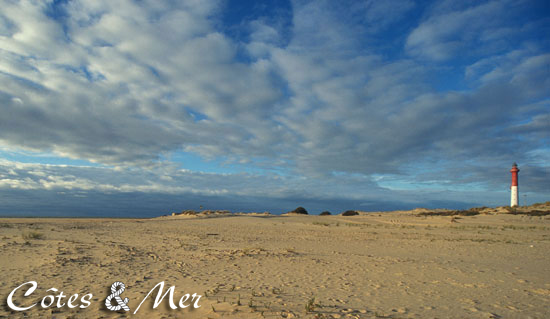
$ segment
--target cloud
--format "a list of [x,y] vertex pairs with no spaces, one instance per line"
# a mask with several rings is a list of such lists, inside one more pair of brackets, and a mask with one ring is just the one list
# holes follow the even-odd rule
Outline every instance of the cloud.
[[[265,110],[280,96],[278,91],[272,84],[267,72],[261,64],[247,65],[235,61],[236,45],[214,29],[207,17],[217,6],[200,3],[171,8],[149,3],[138,4],[131,2],[95,4],[71,2],[64,7],[66,36],[60,22],[48,17],[43,6],[24,2],[20,5],[13,4],[6,9],[14,17],[30,14],[34,20],[19,19],[17,27],[20,31],[4,39],[2,53],[6,58],[0,67],[0,80],[5,89],[1,98],[11,117],[3,117],[6,130],[3,139],[5,143],[35,150],[41,149],[50,150],[61,155],[112,164],[143,164],[157,158],[159,153],[180,149],[187,145],[201,145],[206,149],[224,146],[228,148],[242,141],[243,137],[251,134],[235,128],[233,123],[239,121],[252,130],[258,129],[257,117],[266,117]],[[186,109],[191,109],[206,115],[210,119],[196,124]],[[213,122],[220,131],[225,131],[226,141],[218,141],[218,132],[212,132]],[[23,105],[14,105],[14,99],[22,101]]]
[[[343,186],[336,193],[330,185],[318,184],[311,180],[290,176],[283,176],[275,174],[263,175],[258,175],[246,173],[214,173],[196,172],[165,165],[145,169],[131,168],[118,168],[44,164],[24,163],[5,160],[0,160],[0,188],[8,189],[37,190],[51,190],[64,191],[71,190],[109,192],[132,192],[155,193],[213,195],[254,196],[262,196],[276,198],[283,198],[290,195],[302,197],[319,198],[336,195],[354,199],[361,198],[368,188],[372,192],[378,191],[375,185],[365,178],[349,178],[355,185]],[[333,176],[330,183],[341,183],[342,177]]]
[[447,1],[440,2],[428,11],[428,15],[408,36],[405,47],[408,53],[415,57],[442,62],[454,58],[470,57],[482,54],[484,55],[497,54],[518,43],[527,42],[533,35],[533,30],[529,31],[533,21],[526,21],[522,16],[533,15],[528,4],[503,0],[504,1],[485,1],[472,3]]
[[[533,89],[539,97],[548,94],[539,86],[529,85],[527,77],[521,77],[523,66],[529,59],[542,60],[533,56],[516,59],[510,67],[510,74],[516,71],[514,78],[508,77],[498,81],[488,80],[471,92],[435,93],[422,79],[427,77],[430,70],[413,60],[386,61],[378,55],[358,52],[353,59],[337,55],[354,49],[353,43],[348,46],[341,44],[334,53],[330,44],[323,48],[322,54],[302,48],[303,42],[297,39],[298,44],[291,42],[285,50],[274,49],[273,60],[281,77],[287,79],[292,95],[281,121],[295,133],[300,147],[295,150],[293,160],[300,169],[321,172],[341,171],[367,174],[380,173],[398,173],[408,161],[422,161],[429,158],[481,159],[505,154],[510,145],[518,146],[517,154],[534,144],[520,143],[520,136],[502,136],[502,142],[493,143],[504,127],[524,117],[521,112],[521,104],[532,96],[524,88]],[[294,28],[298,39],[307,38],[315,28],[302,28],[298,25]],[[338,19],[322,19],[307,11],[310,21],[330,21]],[[300,20],[301,8],[297,8],[295,19]],[[322,18],[329,13],[320,9]]]
[[[208,209],[229,209],[235,211],[270,211],[274,213],[281,213],[299,206],[305,206],[314,214],[328,209],[338,213],[348,209],[377,210],[401,209],[420,206],[439,207],[444,203],[458,207],[468,207],[480,202],[482,196],[473,192],[466,194],[455,192],[455,201],[433,200],[442,194],[440,190],[425,189],[393,190],[376,186],[374,182],[362,176],[339,175],[330,177],[325,185],[314,180],[297,177],[275,175],[263,176],[239,173],[233,174],[219,174],[195,172],[161,166],[154,170],[122,169],[99,167],[24,163],[0,160],[0,194],[6,199],[0,207],[0,214],[14,216],[30,215],[73,216],[117,216],[152,217],[185,209],[198,209],[201,205]],[[496,193],[489,196],[497,203],[502,194]]]
[[[0,22],[0,104],[2,108],[0,142],[4,148],[29,150],[101,164],[104,168],[69,168],[39,167],[42,176],[21,171],[16,175],[4,173],[2,188],[16,190],[112,192],[121,193],[137,190],[144,193],[189,194],[204,196],[253,196],[278,199],[294,196],[305,198],[336,197],[351,200],[399,197],[402,202],[415,203],[410,194],[393,192],[378,185],[373,176],[388,175],[394,185],[405,185],[424,175],[428,184],[443,185],[451,179],[458,190],[473,183],[455,174],[467,161],[485,169],[489,166],[506,167],[512,162],[528,163],[538,172],[548,170],[547,164],[535,160],[535,154],[546,154],[545,131],[549,81],[547,66],[550,62],[546,43],[523,39],[541,20],[512,22],[506,2],[465,3],[446,2],[424,8],[406,0],[389,8],[381,2],[357,2],[298,1],[272,17],[253,14],[231,28],[242,28],[236,37],[221,26],[224,7],[219,1],[185,1],[174,3],[119,1],[75,1],[56,3],[23,1],[2,3]],[[212,175],[173,170],[175,165],[193,168],[187,163],[172,163],[169,158],[181,151],[258,168],[262,174]],[[474,176],[486,187],[501,183],[495,170],[479,170]],[[424,169],[435,163],[440,174],[429,177],[412,169],[416,166]],[[391,33],[391,26],[417,25],[398,37]],[[411,11],[426,10],[420,21],[412,21]],[[451,201],[468,201],[464,195],[448,195]],[[377,47],[383,37],[389,37],[384,49]],[[519,3],[518,12],[525,11],[526,4]]]

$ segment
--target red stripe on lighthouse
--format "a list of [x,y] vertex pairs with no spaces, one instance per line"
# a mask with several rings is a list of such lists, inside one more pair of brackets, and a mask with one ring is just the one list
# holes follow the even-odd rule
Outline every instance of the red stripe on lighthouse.
[[520,170],[518,169],[516,163],[510,171],[512,174],[512,182],[511,186],[518,186],[518,173]]

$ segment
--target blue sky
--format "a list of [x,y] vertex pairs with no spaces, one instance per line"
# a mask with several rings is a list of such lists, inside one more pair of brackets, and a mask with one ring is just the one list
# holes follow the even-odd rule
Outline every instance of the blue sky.
[[517,161],[520,168],[520,200],[530,203],[550,200],[550,3],[544,1],[243,1],[192,0],[177,1],[0,1],[0,215],[154,216],[180,210],[204,208],[281,213],[303,205],[315,214],[327,209],[337,213],[346,209],[383,210],[428,207],[458,208],[506,205],[509,201],[510,166]]

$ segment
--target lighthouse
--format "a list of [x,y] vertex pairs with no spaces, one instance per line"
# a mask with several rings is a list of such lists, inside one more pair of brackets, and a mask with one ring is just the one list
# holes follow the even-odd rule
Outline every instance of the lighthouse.
[[518,191],[518,172],[520,171],[517,166],[517,163],[514,163],[512,169],[509,171],[512,173],[511,192],[511,202],[510,206],[513,207],[518,206],[519,202]]

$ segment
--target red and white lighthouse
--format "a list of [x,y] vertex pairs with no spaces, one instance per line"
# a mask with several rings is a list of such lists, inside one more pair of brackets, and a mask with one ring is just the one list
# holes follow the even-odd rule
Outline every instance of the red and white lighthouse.
[[511,192],[511,202],[510,206],[513,207],[518,206],[519,202],[518,187],[518,172],[520,171],[517,167],[517,163],[514,163],[512,169],[509,171],[512,173]]

